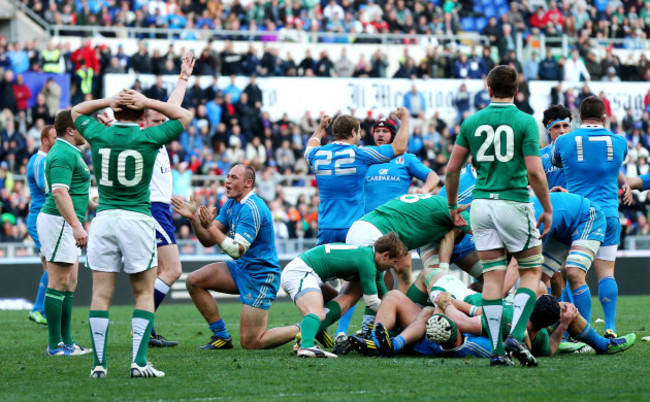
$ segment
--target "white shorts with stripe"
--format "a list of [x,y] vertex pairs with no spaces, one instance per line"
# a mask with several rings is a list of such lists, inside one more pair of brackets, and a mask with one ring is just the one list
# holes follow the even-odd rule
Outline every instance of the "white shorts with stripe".
[[535,214],[532,204],[506,200],[475,199],[472,203],[470,217],[476,249],[482,251],[505,248],[512,253],[517,253],[541,245],[540,234],[536,226]]
[[138,212],[116,209],[98,212],[91,224],[88,246],[87,265],[92,270],[104,272],[119,272],[123,263],[125,272],[131,274],[138,273],[157,266],[157,253],[155,229],[153,217]]
[[297,257],[284,268],[281,277],[281,288],[290,295],[291,299],[295,302],[299,297],[306,293],[316,291],[320,292],[321,287],[323,283],[320,277],[301,259]]
[[56,216],[41,212],[37,218],[37,229],[38,235],[41,245],[41,254],[45,257],[46,261],[51,262],[67,264],[72,264],[77,262],[78,258],[81,254],[81,249],[76,246],[76,241],[73,235],[73,229],[65,220],[62,216]]
[[370,223],[362,220],[358,220],[353,223],[348,232],[346,238],[346,243],[362,247],[374,245],[374,242],[383,235],[379,229]]

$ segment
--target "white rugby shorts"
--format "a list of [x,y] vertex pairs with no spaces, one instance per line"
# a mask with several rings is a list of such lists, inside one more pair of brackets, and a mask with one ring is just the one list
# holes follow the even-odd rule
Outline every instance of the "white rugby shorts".
[[303,260],[297,257],[283,269],[281,276],[281,288],[290,295],[291,299],[295,302],[299,297],[306,293],[314,291],[321,292],[321,287],[323,283],[320,277],[316,274],[314,270],[307,265]]
[[348,231],[346,238],[346,243],[349,244],[361,247],[374,245],[375,241],[383,235],[380,230],[371,223],[361,220],[357,220],[352,225]]
[[537,222],[532,204],[506,200],[474,199],[470,213],[471,225],[477,250],[482,251],[505,248],[511,253],[517,253],[541,245],[540,234],[536,227]]
[[76,263],[81,253],[81,249],[76,246],[76,241],[73,235],[73,229],[65,220],[62,216],[51,215],[46,213],[40,212],[37,218],[37,230],[39,239],[41,243],[41,253],[48,262],[71,264]]

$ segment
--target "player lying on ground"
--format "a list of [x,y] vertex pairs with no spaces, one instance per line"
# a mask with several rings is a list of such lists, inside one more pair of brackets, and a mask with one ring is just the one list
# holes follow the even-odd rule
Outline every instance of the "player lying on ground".
[[323,351],[314,344],[314,340],[324,321],[331,323],[324,308],[324,299],[321,288],[326,281],[337,278],[360,283],[364,302],[371,310],[376,311],[381,303],[380,298],[386,291],[383,279],[383,272],[396,266],[397,262],[405,256],[408,250],[395,234],[392,232],[377,239],[372,247],[360,247],[346,244],[336,243],[318,246],[300,255],[285,267],[281,278],[282,287],[290,296],[304,316],[301,326],[301,342],[297,353],[299,357],[337,357],[335,354]]
[[[469,225],[457,228],[451,220],[445,198],[430,194],[407,194],[394,199],[379,207],[365,215],[359,220],[353,223],[346,238],[346,243],[361,246],[371,246],[379,237],[393,231],[409,250],[419,249],[424,266],[433,266],[439,263],[438,252],[441,240],[452,232],[457,236],[470,230]],[[367,332],[368,326],[374,320],[372,312],[365,311],[362,330]],[[400,270],[410,270],[410,258],[404,258],[400,263]],[[449,265],[448,259],[441,269],[448,271]],[[463,212],[464,217],[469,221],[469,213]],[[456,255],[458,259],[466,258],[466,255]],[[464,205],[462,211],[468,208]]]

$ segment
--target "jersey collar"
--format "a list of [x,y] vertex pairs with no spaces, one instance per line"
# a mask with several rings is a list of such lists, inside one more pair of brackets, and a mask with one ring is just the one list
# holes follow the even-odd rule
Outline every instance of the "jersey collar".
[[39,150],[37,153],[42,156],[44,157],[48,154],[44,152],[45,151]]
[[590,129],[604,129],[604,126],[599,124],[583,124],[579,127],[581,128]]
[[514,103],[510,102],[492,102],[488,105],[490,106],[501,107],[514,106]]
[[252,190],[247,194],[240,200],[240,204],[244,204],[255,192],[256,191]]
[[76,150],[81,153],[81,150],[79,148],[68,141],[60,137],[55,140],[60,141],[68,145]]
[[127,126],[131,126],[140,127],[140,124],[133,122],[127,122],[115,121],[115,125]]

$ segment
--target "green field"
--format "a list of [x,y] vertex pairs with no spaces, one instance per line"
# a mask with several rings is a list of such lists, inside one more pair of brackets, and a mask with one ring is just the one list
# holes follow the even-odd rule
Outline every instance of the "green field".
[[[48,357],[45,353],[48,330],[27,320],[25,311],[0,311],[0,400],[146,400],[197,399],[205,400],[236,399],[252,400],[271,399],[311,400],[404,399],[541,400],[597,400],[612,399],[641,401],[650,399],[650,343],[640,341],[640,337],[650,335],[650,296],[619,298],[618,334],[636,332],[639,337],[636,345],[626,352],[612,356],[570,355],[541,359],[538,368],[509,367],[489,368],[487,359],[440,359],[405,357],[390,359],[366,358],[353,354],[334,359],[297,359],[288,345],[269,351],[245,351],[237,343],[238,338],[240,305],[235,303],[221,304],[221,311],[236,344],[235,349],[227,351],[197,351],[196,347],[209,339],[208,328],[193,305],[164,305],[156,316],[156,328],[161,334],[180,343],[178,347],[166,349],[150,349],[149,356],[155,367],[166,372],[167,377],[158,379],[130,379],[128,370],[131,357],[130,324],[132,308],[116,307],[112,308],[108,350],[108,378],[101,380],[88,378],[92,360],[91,355],[76,357]],[[301,318],[296,308],[288,302],[276,302],[270,312],[270,327],[296,323]],[[73,330],[77,340],[84,346],[90,346],[87,321],[88,308],[75,308]],[[594,299],[593,320],[602,317],[599,303]],[[357,309],[351,330],[357,329],[362,309]],[[596,330],[602,331],[602,324],[595,324]]]

